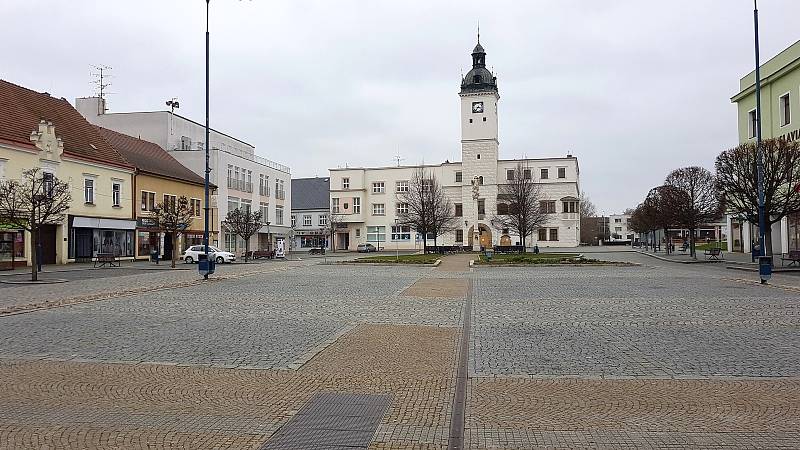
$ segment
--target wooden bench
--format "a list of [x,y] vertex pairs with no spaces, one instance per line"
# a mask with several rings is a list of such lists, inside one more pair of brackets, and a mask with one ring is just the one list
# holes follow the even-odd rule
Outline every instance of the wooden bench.
[[708,259],[713,259],[718,260],[721,258],[725,259],[724,258],[721,248],[712,248],[705,250],[704,254],[707,258]]
[[520,245],[498,245],[494,247],[494,253],[525,253],[525,248]]
[[267,258],[271,259],[273,256],[273,252],[264,250],[256,250],[254,251],[250,251],[250,259],[256,259]]
[[111,267],[120,267],[121,263],[120,259],[113,253],[98,253],[94,260],[94,267],[98,267],[103,267],[107,265]]
[[781,257],[782,267],[786,261],[792,261],[788,266],[792,266],[796,264],[800,265],[800,250],[792,250],[785,254],[782,254]]

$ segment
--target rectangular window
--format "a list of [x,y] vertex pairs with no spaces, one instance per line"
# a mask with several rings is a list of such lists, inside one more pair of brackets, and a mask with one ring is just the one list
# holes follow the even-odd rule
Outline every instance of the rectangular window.
[[576,213],[577,211],[577,202],[573,201],[564,201],[562,202],[563,212],[566,213]]
[[457,183],[461,183],[463,175],[461,171],[456,171],[455,174],[455,182]]
[[615,227],[615,231],[621,232],[622,231],[622,227]]
[[246,192],[251,193],[253,192],[252,177],[252,171],[248,170],[247,173],[247,179],[245,189]]
[[339,198],[333,198],[332,197],[331,202],[332,213],[336,214],[340,213],[340,211]]
[[231,211],[239,208],[239,199],[234,197],[228,197],[228,211]]
[[524,169],[523,172],[523,178],[527,180],[530,180],[532,177],[531,170],[529,169]]
[[757,119],[756,110],[752,110],[748,112],[748,138],[752,138],[756,136],[757,123]]
[[556,202],[554,201],[540,201],[540,212],[542,213],[551,214],[556,213]]
[[350,187],[350,179],[346,177],[344,178],[342,178],[342,189],[349,189]]
[[455,216],[458,217],[462,217],[463,215],[463,208],[462,204],[458,203],[454,205],[455,207]]
[[312,216],[310,215],[303,215],[303,226],[308,227],[310,227],[312,224]]
[[543,228],[539,228],[541,229],[538,229],[538,240],[541,241],[546,241],[547,239],[547,229]]
[[566,178],[566,168],[562,167],[561,167],[559,168],[558,169],[558,178],[561,179]]
[[463,230],[459,229],[455,231],[455,242],[459,242],[459,243],[463,242]]
[[90,204],[94,204],[94,180],[87,178],[84,181],[84,193],[85,203]]
[[176,207],[176,202],[177,198],[175,195],[165,194],[163,196],[163,206],[166,210],[170,211],[174,211]]
[[112,205],[116,207],[119,207],[121,203],[121,184],[119,183],[113,183],[112,186]]
[[779,98],[780,122],[781,126],[785,126],[790,124],[791,120],[790,101],[790,95],[788,92]]
[[385,183],[383,182],[373,182],[372,185],[372,192],[375,193],[384,193],[385,191]]
[[141,191],[141,211],[153,211],[155,208],[155,192]]
[[407,214],[408,212],[408,203],[402,203],[402,202],[396,204],[396,214],[398,215]]
[[515,170],[511,169],[507,169],[506,172],[506,178],[509,182],[510,181],[515,179]]
[[371,243],[375,243],[376,247],[380,247],[380,243],[385,242],[386,240],[386,226],[367,226],[367,241]]
[[356,214],[360,214],[361,212],[360,198],[354,198],[352,199],[353,203],[353,213]]
[[191,203],[192,215],[195,217],[200,217],[201,215],[201,200],[199,199],[193,198],[192,200],[191,198]]
[[372,207],[372,215],[385,215],[385,205],[383,204],[373,204]]
[[275,220],[277,225],[283,225],[283,206],[277,204],[276,209],[276,215]]
[[558,228],[552,228],[548,231],[550,232],[549,240],[552,241],[558,241]]
[[[47,172],[42,172],[42,184],[44,195],[48,198],[53,198],[54,181],[54,177],[53,173]],[[118,203],[114,205],[118,206]]]
[[396,192],[408,192],[409,190],[409,181],[405,180],[407,181],[397,181],[396,184]]
[[252,201],[250,200],[245,200],[243,199],[240,207],[245,213],[250,214],[252,211]]
[[548,179],[549,177],[549,170],[544,168],[540,170],[540,179]]
[[356,228],[355,231],[355,236],[360,238],[361,234],[360,228]]
[[410,226],[398,225],[400,226],[391,226],[391,241],[409,241],[411,238],[411,233]]
[[328,216],[325,214],[321,214],[318,218],[318,224],[320,227],[324,227],[327,226],[328,222]]
[[296,215],[292,214],[291,217],[291,227],[294,228],[296,227]]
[[[262,217],[262,222],[266,223],[269,219],[269,203],[264,202],[260,202],[260,209]],[[292,221],[292,226],[295,226],[295,217],[293,214],[292,218],[293,222]]]
[[485,213],[485,200],[483,199],[479,199],[478,202],[478,214],[480,215],[484,215]]

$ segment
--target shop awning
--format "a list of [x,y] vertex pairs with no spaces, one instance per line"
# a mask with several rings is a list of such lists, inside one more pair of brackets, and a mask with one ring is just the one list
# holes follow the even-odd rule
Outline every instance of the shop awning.
[[73,227],[78,228],[114,229],[125,230],[136,230],[136,221],[131,220],[96,218],[88,217],[74,216],[73,221]]

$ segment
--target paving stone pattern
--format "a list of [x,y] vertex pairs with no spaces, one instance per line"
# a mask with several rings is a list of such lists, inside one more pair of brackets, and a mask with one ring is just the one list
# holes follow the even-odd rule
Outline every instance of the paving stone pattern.
[[788,291],[726,281],[700,274],[674,273],[642,267],[621,267],[551,268],[481,268],[475,287],[471,369],[475,376],[512,375],[516,376],[649,377],[800,376],[800,347],[797,336],[800,323],[800,296]]

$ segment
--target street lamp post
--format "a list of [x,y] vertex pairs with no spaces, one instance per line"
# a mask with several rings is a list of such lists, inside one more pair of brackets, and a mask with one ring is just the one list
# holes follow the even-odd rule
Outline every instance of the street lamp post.
[[760,95],[761,87],[759,46],[758,15],[757,0],[754,0],[754,33],[755,55],[755,86],[756,108],[756,148],[757,170],[758,207],[759,231],[759,243],[761,252],[761,256],[766,259],[760,261],[760,276],[762,284],[765,284],[771,276],[771,261],[766,261],[767,251],[765,244],[765,230],[766,226],[765,207],[764,180],[763,153],[761,143],[761,104]]
[[[396,247],[396,262],[399,263],[399,244],[398,239],[395,239]],[[399,218],[395,218],[395,231],[398,235],[400,234],[398,226],[399,222]]]
[[209,178],[211,169],[209,163],[210,155],[209,134],[209,8],[210,0],[206,0],[206,23],[205,46],[205,144],[204,148],[205,154],[205,161],[204,194],[205,199],[203,243],[206,262],[207,266],[203,275],[204,279],[208,279],[209,272],[212,264],[209,258],[209,231],[210,213]]

